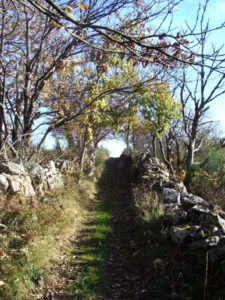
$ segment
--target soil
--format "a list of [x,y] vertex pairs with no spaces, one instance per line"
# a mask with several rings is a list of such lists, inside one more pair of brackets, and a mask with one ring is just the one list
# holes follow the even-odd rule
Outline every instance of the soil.
[[111,282],[108,291],[106,300],[119,299],[147,299],[147,295],[146,282],[142,276],[142,272],[143,266],[139,257],[139,245],[138,238],[136,231],[134,219],[133,202],[131,190],[131,162],[128,158],[124,158],[121,160],[117,160],[114,167],[114,182],[115,184],[112,191],[113,195],[113,222],[112,245],[112,251],[109,262]]

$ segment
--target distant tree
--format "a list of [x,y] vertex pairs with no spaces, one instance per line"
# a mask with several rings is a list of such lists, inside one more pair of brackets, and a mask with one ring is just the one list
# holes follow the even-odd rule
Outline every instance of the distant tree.
[[[209,22],[206,18],[206,11],[209,0],[207,1],[201,10],[200,21],[200,30],[201,34],[195,36],[196,44],[196,59],[197,65],[187,68],[183,68],[183,76],[178,81],[182,111],[184,130],[186,137],[185,143],[187,152],[186,159],[186,171],[185,184],[189,189],[193,173],[193,169],[195,153],[200,149],[204,138],[200,133],[207,123],[205,119],[210,104],[225,93],[225,56],[222,48],[217,49],[215,46],[211,45],[211,53],[207,58],[208,48],[210,47],[209,42]],[[221,98],[220,101],[224,101]]]
[[210,202],[212,202],[221,205],[224,209],[225,183],[225,150],[221,147],[219,139],[217,136],[213,136],[207,135],[207,137],[205,138],[201,148],[196,154],[196,159],[197,165],[195,165],[195,175],[192,179],[191,187],[192,191],[203,197]]

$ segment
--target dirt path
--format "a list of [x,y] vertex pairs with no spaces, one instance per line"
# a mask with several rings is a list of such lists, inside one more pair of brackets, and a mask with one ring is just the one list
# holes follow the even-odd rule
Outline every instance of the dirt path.
[[[65,249],[62,258],[52,271],[55,275],[55,281],[46,286],[45,294],[41,299],[45,300],[62,299],[74,300],[79,299],[98,299],[111,300],[118,299],[123,300],[150,299],[147,295],[146,281],[143,275],[143,265],[139,256],[140,249],[135,226],[132,194],[131,189],[131,161],[126,158],[122,159],[112,159],[106,165],[105,172],[99,182],[98,187],[98,193],[95,200],[90,201],[88,205],[89,209],[86,211],[85,220],[75,236],[70,236],[71,245]],[[104,220],[103,216],[107,216],[109,212],[109,217]],[[110,216],[112,212],[112,223]],[[107,206],[110,207],[108,211]]]
[[139,252],[138,239],[135,233],[135,229],[134,216],[132,204],[131,183],[131,163],[127,158],[122,160],[117,160],[114,169],[114,186],[112,186],[113,200],[113,221],[112,244],[112,252],[109,259],[111,282],[108,292],[107,300],[116,299],[147,299],[144,279],[142,277],[142,265],[139,258]]

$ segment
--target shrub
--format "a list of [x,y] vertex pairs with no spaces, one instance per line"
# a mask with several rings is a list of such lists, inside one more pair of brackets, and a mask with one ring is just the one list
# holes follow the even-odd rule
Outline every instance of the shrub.
[[193,178],[192,185],[192,192],[201,196],[211,203],[219,204],[225,208],[225,203],[223,203],[225,196],[225,153],[224,149],[220,147],[221,146],[214,142],[209,142],[204,145],[202,150],[198,154],[196,158],[199,162],[196,168],[195,174]]

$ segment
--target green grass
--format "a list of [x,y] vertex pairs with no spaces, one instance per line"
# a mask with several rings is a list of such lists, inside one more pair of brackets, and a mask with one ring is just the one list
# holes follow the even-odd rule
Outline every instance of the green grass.
[[111,248],[111,238],[112,216],[111,214],[112,196],[108,189],[111,178],[110,172],[105,171],[102,176],[105,180],[100,179],[99,191],[95,198],[92,201],[89,214],[88,219],[83,225],[79,238],[75,240],[70,255],[78,257],[77,262],[75,258],[74,263],[78,269],[78,273],[75,280],[68,282],[66,289],[69,294],[66,299],[101,299],[104,297],[109,278],[108,271],[108,260]]
[[88,213],[79,234],[72,243],[70,252],[68,256],[76,258],[70,262],[69,268],[74,267],[77,271],[76,275],[72,280],[68,280],[66,288],[67,294],[66,299],[101,299],[105,294],[109,278],[108,275],[108,260],[111,249],[111,237],[112,217],[111,212],[112,200],[112,196],[110,192],[111,179],[111,173],[109,169],[110,162],[103,171],[104,165],[102,159],[102,155],[100,155],[100,160],[96,163],[97,173],[99,177],[97,190],[94,197],[93,197],[87,201],[87,195],[85,195],[85,188],[82,188],[82,193],[81,197],[84,201],[85,206],[88,211]]

